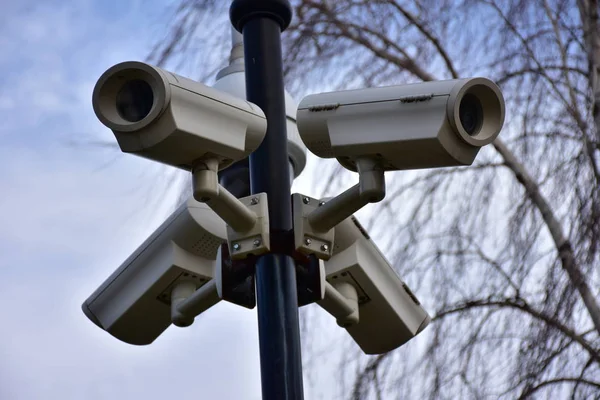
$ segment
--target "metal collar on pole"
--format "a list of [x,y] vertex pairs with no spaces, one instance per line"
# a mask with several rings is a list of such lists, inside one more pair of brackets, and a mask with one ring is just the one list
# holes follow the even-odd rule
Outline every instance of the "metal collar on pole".
[[292,9],[288,0],[234,0],[230,8],[230,18],[232,25],[241,33],[246,22],[252,19],[256,19],[269,18],[275,20],[280,26],[280,32],[284,31],[290,24],[292,17]]

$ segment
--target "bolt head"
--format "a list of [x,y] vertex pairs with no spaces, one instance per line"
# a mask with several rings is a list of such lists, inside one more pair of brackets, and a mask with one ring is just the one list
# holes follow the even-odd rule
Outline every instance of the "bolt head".
[[305,204],[309,204],[310,202],[310,198],[307,197],[303,197],[303,203]]
[[253,197],[250,202],[251,205],[255,205],[259,204],[259,199],[257,197]]
[[329,250],[329,246],[327,244],[323,244],[321,247],[322,252],[323,251],[327,251]]
[[235,243],[234,245],[233,243],[233,250],[235,251],[239,251],[241,249],[241,245],[239,243]]
[[305,242],[306,245],[310,245],[312,242],[312,241],[310,238],[306,238],[304,242]]
[[261,239],[255,239],[253,242],[254,247],[258,247],[260,246],[262,242]]

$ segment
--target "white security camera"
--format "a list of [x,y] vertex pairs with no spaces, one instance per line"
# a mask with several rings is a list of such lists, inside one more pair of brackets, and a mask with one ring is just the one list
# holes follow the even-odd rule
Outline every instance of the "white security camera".
[[498,136],[504,122],[505,110],[504,100],[500,90],[493,81],[483,78],[471,78],[356,90],[352,90],[309,95],[302,100],[298,108],[297,123],[301,138],[310,151],[321,158],[336,158],[345,168],[357,171],[357,158],[373,158],[385,170],[403,170],[472,164],[481,147],[490,143]]
[[[186,326],[192,323],[194,317],[220,301],[213,277],[219,247],[227,240],[226,225],[208,206],[191,199],[179,207],[89,298],[83,303],[82,308],[87,317],[98,326],[120,340],[134,345],[146,345],[154,341],[172,322],[179,326]],[[194,297],[193,308],[188,303],[184,310],[176,308],[190,296]]]
[[339,325],[345,328],[362,350],[367,354],[381,354],[399,347],[422,331],[430,323],[430,318],[408,286],[399,278],[385,258],[354,217],[349,217],[335,227],[335,245],[332,258],[324,262],[326,278],[325,298],[317,303],[335,317]]
[[263,111],[256,105],[221,91],[145,63],[131,61],[118,64],[108,69],[97,81],[93,94],[93,108],[100,121],[113,131],[122,151],[191,171],[195,164],[208,158],[218,160],[218,169],[225,168],[234,162],[250,155],[261,143],[266,133],[267,122]]

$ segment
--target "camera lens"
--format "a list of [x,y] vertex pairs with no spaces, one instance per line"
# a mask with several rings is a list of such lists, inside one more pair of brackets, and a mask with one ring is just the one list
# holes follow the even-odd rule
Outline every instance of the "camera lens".
[[471,94],[467,94],[462,98],[459,110],[459,118],[463,128],[468,134],[472,136],[477,134],[481,128],[483,120],[483,112],[481,103],[475,95]]
[[143,80],[137,79],[128,81],[124,84],[117,94],[116,99],[116,106],[118,114],[124,119],[129,122],[138,122],[148,115],[152,107],[154,99],[152,88],[149,83]]

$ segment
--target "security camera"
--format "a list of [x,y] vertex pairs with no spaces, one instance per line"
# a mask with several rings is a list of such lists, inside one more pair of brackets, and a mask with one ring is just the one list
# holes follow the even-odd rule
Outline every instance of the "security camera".
[[115,65],[102,74],[95,86],[93,93],[93,108],[100,121],[112,130],[122,151],[191,171],[195,164],[208,158],[218,160],[218,170],[225,168],[234,162],[250,155],[261,143],[266,133],[267,122],[264,113],[258,106],[229,94],[145,63],[130,61]]
[[347,169],[359,172],[359,183],[313,211],[304,219],[311,232],[322,233],[327,232],[367,204],[381,201],[385,196],[385,171],[441,167],[472,164],[481,147],[490,143],[498,136],[504,121],[504,100],[498,87],[490,80],[483,78],[472,78],[396,86],[325,93],[307,96],[301,102],[298,109],[297,122],[299,133],[307,148],[321,158],[336,158]]
[[346,168],[356,172],[358,158],[371,158],[377,161],[385,171],[441,167],[472,164],[481,147],[491,143],[498,135],[503,125],[505,113],[504,98],[496,84],[486,78],[470,78],[385,87],[343,91],[309,95],[302,100],[298,108],[297,123],[301,138],[310,151],[321,158],[336,158]]
[[[227,240],[226,224],[206,205],[191,199],[179,207],[89,298],[82,304],[82,310],[92,322],[118,339],[130,344],[145,345],[154,341],[172,322],[179,326],[187,326],[193,322],[193,317],[220,301],[213,278],[219,246]],[[184,301],[193,295],[194,307],[177,308]]]
[[332,257],[324,263],[326,277],[325,298],[317,303],[336,318],[338,325],[344,327],[363,351],[367,354],[380,354],[396,349],[421,332],[430,323],[430,318],[415,295],[393,270],[388,262],[353,215],[335,227],[335,244]]

